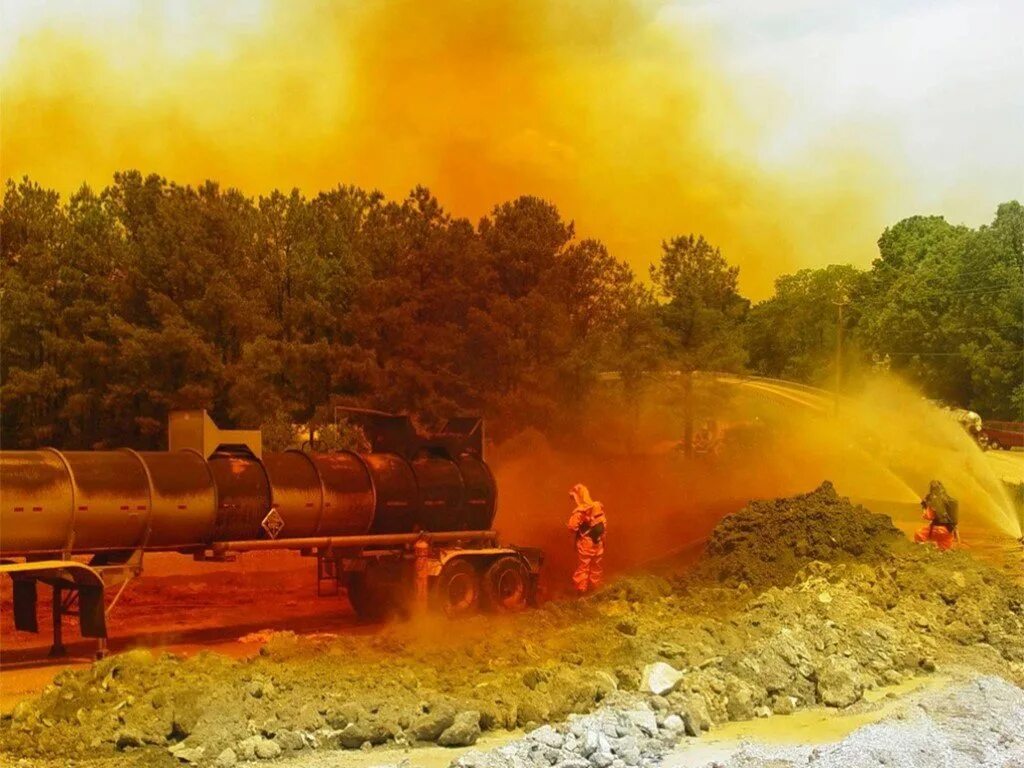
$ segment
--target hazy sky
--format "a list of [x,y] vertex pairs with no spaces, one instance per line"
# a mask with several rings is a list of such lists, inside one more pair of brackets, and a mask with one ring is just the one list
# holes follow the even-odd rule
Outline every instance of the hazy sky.
[[664,11],[666,18],[681,26],[700,20],[713,30],[714,49],[724,69],[750,99],[749,107],[756,111],[761,88],[783,96],[786,118],[777,122],[768,117],[762,141],[762,161],[784,161],[806,146],[826,139],[832,132],[852,133],[899,167],[919,200],[938,205],[956,217],[988,219],[992,201],[1021,197],[1024,189],[1024,3],[1019,0],[861,0],[852,3],[824,0],[681,0]]
[[475,217],[516,194],[531,193],[551,198],[585,235],[599,237],[643,274],[664,237],[702,231],[741,267],[741,287],[755,298],[766,294],[778,273],[829,262],[869,263],[882,227],[912,213],[938,213],[975,226],[990,219],[998,202],[1024,197],[1024,2],[974,1],[679,0],[672,2],[447,0],[431,3],[396,0],[266,2],[1,0],[0,61],[3,88],[0,121],[0,172],[6,178],[27,175],[67,193],[84,181],[102,186],[117,169],[135,167],[190,184],[211,177],[255,195],[278,185],[311,193],[341,183],[358,183],[399,197],[418,182],[428,185],[451,211]]

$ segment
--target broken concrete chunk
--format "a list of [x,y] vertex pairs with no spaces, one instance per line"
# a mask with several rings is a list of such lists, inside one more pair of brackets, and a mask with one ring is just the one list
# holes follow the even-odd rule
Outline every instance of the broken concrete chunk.
[[602,752],[611,752],[611,747],[607,736],[597,727],[593,727],[586,730],[579,746],[579,751],[584,757],[588,758],[595,753]]
[[643,673],[641,687],[643,691],[662,696],[670,693],[683,678],[683,673],[664,662],[656,662],[645,666]]
[[551,725],[545,725],[530,732],[527,736],[533,740],[548,747],[555,749],[561,749],[565,739]]
[[671,714],[665,718],[664,727],[668,732],[677,732],[681,731],[686,727],[683,720],[678,714]]
[[658,732],[658,728],[655,714],[651,711],[645,709],[629,710],[625,714],[629,721],[637,728],[647,736],[656,736]]

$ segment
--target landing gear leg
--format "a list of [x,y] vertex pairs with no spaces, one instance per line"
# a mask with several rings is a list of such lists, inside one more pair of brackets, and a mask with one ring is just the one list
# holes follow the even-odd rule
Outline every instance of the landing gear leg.
[[63,589],[59,586],[53,585],[52,608],[53,642],[49,654],[50,658],[56,658],[66,656],[67,652],[62,639],[63,597]]

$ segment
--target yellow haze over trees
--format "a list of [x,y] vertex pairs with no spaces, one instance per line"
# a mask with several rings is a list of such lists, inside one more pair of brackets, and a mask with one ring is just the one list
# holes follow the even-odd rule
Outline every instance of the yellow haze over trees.
[[194,188],[127,171],[98,193],[85,187],[67,199],[33,182],[8,183],[0,210],[4,319],[0,332],[4,446],[158,446],[169,408],[207,408],[219,422],[250,426],[281,418],[298,423],[329,419],[328,403],[341,401],[419,414],[428,423],[468,410],[486,415],[497,437],[531,426],[565,437],[576,434],[605,371],[619,371],[625,405],[661,370],[744,370],[816,383],[831,381],[836,327],[834,299],[845,301],[847,385],[854,385],[858,369],[887,358],[889,366],[931,395],[992,417],[1021,418],[1024,207],[1015,202],[1000,205],[991,225],[972,230],[932,217],[911,217],[885,230],[872,268],[832,267],[781,277],[774,297],[753,306],[738,289],[739,272],[725,253],[696,232],[666,239],[649,288],[598,240],[582,238],[552,203],[527,195],[496,206],[476,224],[451,214],[423,187],[398,201],[355,187],[337,187],[312,197],[276,191],[254,198],[210,182]]
[[17,180],[26,175],[68,194],[85,180],[99,189],[114,169],[141,168],[193,185],[210,178],[252,194],[296,185],[308,195],[348,182],[398,199],[417,184],[427,185],[455,214],[477,220],[494,202],[528,194],[556,201],[586,235],[599,237],[617,257],[644,273],[664,235],[699,231],[741,267],[743,290],[758,299],[768,294],[778,273],[832,261],[868,264],[871,240],[895,208],[886,163],[863,148],[852,131],[834,135],[834,146],[803,148],[780,167],[769,168],[762,158],[763,135],[787,122],[785,110],[764,90],[755,115],[742,107],[700,29],[669,23],[659,3],[612,1],[565,3],[525,0],[478,3],[444,0],[426,7],[403,0],[367,3],[266,3],[253,16],[232,16],[232,4],[200,4],[202,11],[163,16],[152,3],[103,24],[102,5],[79,20],[40,28],[13,46],[3,66],[3,176]]

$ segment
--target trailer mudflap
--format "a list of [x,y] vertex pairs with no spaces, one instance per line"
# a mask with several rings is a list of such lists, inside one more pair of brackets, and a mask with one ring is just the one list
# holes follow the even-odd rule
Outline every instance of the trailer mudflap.
[[16,630],[35,633],[39,632],[37,609],[37,588],[35,579],[18,579],[13,580],[14,620]]

